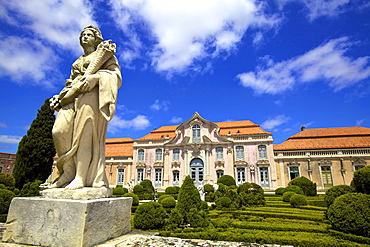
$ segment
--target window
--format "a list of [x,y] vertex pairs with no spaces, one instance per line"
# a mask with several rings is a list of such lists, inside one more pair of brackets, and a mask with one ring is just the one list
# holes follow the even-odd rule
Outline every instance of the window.
[[161,186],[162,184],[162,169],[155,169],[155,186]]
[[237,168],[237,184],[240,185],[244,183],[245,181],[245,168]]
[[142,180],[143,182],[144,177],[143,179],[144,171],[143,169],[137,169],[137,179],[138,185]]
[[192,138],[193,142],[198,143],[202,142],[201,141],[200,126],[198,125],[194,125],[192,128]]
[[299,167],[295,166],[291,166],[290,168],[289,166],[290,176],[290,180],[294,179],[295,178],[299,177]]
[[138,150],[138,160],[139,162],[143,162],[144,160],[144,151],[145,150],[142,149]]
[[124,181],[124,169],[118,169],[118,175],[117,184],[119,185],[123,185]]
[[[366,164],[355,164],[354,167],[355,171],[356,171],[366,166],[364,165]],[[0,171],[1,173],[1,169]]]
[[268,167],[261,167],[259,168],[260,170],[260,183],[261,187],[269,187],[269,176]]
[[173,171],[173,180],[174,186],[175,184],[178,185],[179,179],[179,172],[180,171],[177,170]]
[[173,152],[173,161],[179,161],[180,155],[180,150],[178,149],[174,149]]
[[221,147],[217,147],[216,150],[216,160],[223,160],[223,148]]
[[222,170],[217,170],[216,173],[217,179],[224,175],[224,171]]
[[264,145],[259,145],[258,148],[258,158],[261,159],[267,159],[267,153],[266,146]]
[[331,166],[321,166],[321,171],[322,175],[323,185],[324,187],[328,187],[333,186],[332,176],[331,171]]
[[244,147],[242,146],[237,146],[236,149],[236,160],[244,160]]
[[0,167],[0,174],[2,171],[3,167]]
[[162,149],[156,149],[156,153],[155,160],[158,161],[162,161]]

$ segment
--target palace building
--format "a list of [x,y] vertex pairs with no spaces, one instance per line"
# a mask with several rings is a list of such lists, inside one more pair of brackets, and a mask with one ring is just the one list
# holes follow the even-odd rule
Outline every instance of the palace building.
[[[215,184],[221,175],[230,175],[234,177],[238,185],[248,182],[259,184],[266,191],[272,191],[279,187],[286,187],[290,180],[303,175],[317,184],[318,191],[324,191],[332,186],[351,183],[354,171],[370,164],[370,128],[358,127],[307,129],[303,127],[300,132],[290,137],[284,143],[273,145],[272,133],[265,131],[258,125],[248,120],[214,123],[203,118],[196,112],[190,119],[179,125],[163,126],[138,139],[126,138],[119,138],[107,139],[105,152],[106,162],[106,172],[110,186],[122,185],[131,188],[145,179],[151,180],[155,188],[161,191],[170,186],[181,186],[182,182],[188,174],[192,177],[196,186],[201,186],[205,184]],[[57,172],[54,168],[53,178],[57,178]]]

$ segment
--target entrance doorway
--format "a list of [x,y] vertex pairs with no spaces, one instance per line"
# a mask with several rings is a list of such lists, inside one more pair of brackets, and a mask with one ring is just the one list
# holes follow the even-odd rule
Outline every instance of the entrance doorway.
[[198,158],[194,159],[193,159],[190,164],[190,170],[191,178],[193,179],[195,187],[196,186],[203,185],[204,179],[204,165],[202,160]]

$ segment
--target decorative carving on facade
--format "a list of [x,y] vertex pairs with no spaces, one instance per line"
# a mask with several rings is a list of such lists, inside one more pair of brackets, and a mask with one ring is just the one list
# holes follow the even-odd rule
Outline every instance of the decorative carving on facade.
[[216,160],[215,163],[215,168],[223,168],[225,163],[225,161],[221,160]]
[[139,168],[145,168],[145,162],[140,161],[136,163],[136,167]]
[[165,149],[164,151],[164,155],[169,155],[170,153],[169,149]]
[[243,160],[240,160],[236,161],[234,165],[237,167],[242,167],[240,166],[245,167],[247,164],[247,162]]
[[293,161],[288,163],[287,165],[288,167],[293,166],[300,166],[300,162],[299,164],[295,159]]
[[321,159],[323,160],[319,161],[319,165],[331,165],[332,164],[330,160],[329,162],[327,159]]
[[172,169],[176,168],[180,168],[181,164],[180,161],[172,161],[171,166]]
[[257,161],[257,165],[260,166],[269,165],[269,160],[267,159],[260,159],[258,160]]
[[366,165],[366,161],[358,157],[351,163],[356,164],[362,164]]
[[162,161],[156,161],[153,166],[155,167],[162,168],[164,167],[162,166],[164,166]]
[[228,147],[227,149],[227,153],[230,154],[231,153],[232,155],[233,151],[233,148],[232,147]]
[[254,173],[255,171],[255,167],[254,166],[250,166],[249,168],[251,173]]
[[200,155],[201,145],[196,143],[194,143],[191,145],[193,157],[194,155],[195,157]]
[[127,166],[121,163],[119,163],[117,167],[119,169],[125,169],[126,167]]

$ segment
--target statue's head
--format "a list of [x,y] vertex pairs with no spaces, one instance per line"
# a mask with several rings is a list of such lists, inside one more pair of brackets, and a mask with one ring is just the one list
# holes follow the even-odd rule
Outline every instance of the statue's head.
[[94,34],[95,38],[95,48],[94,46],[95,50],[99,44],[103,41],[103,38],[101,33],[99,29],[93,25],[90,25],[86,27],[81,31],[79,38],[80,42],[81,45],[81,40],[83,33],[87,31],[91,31]]

